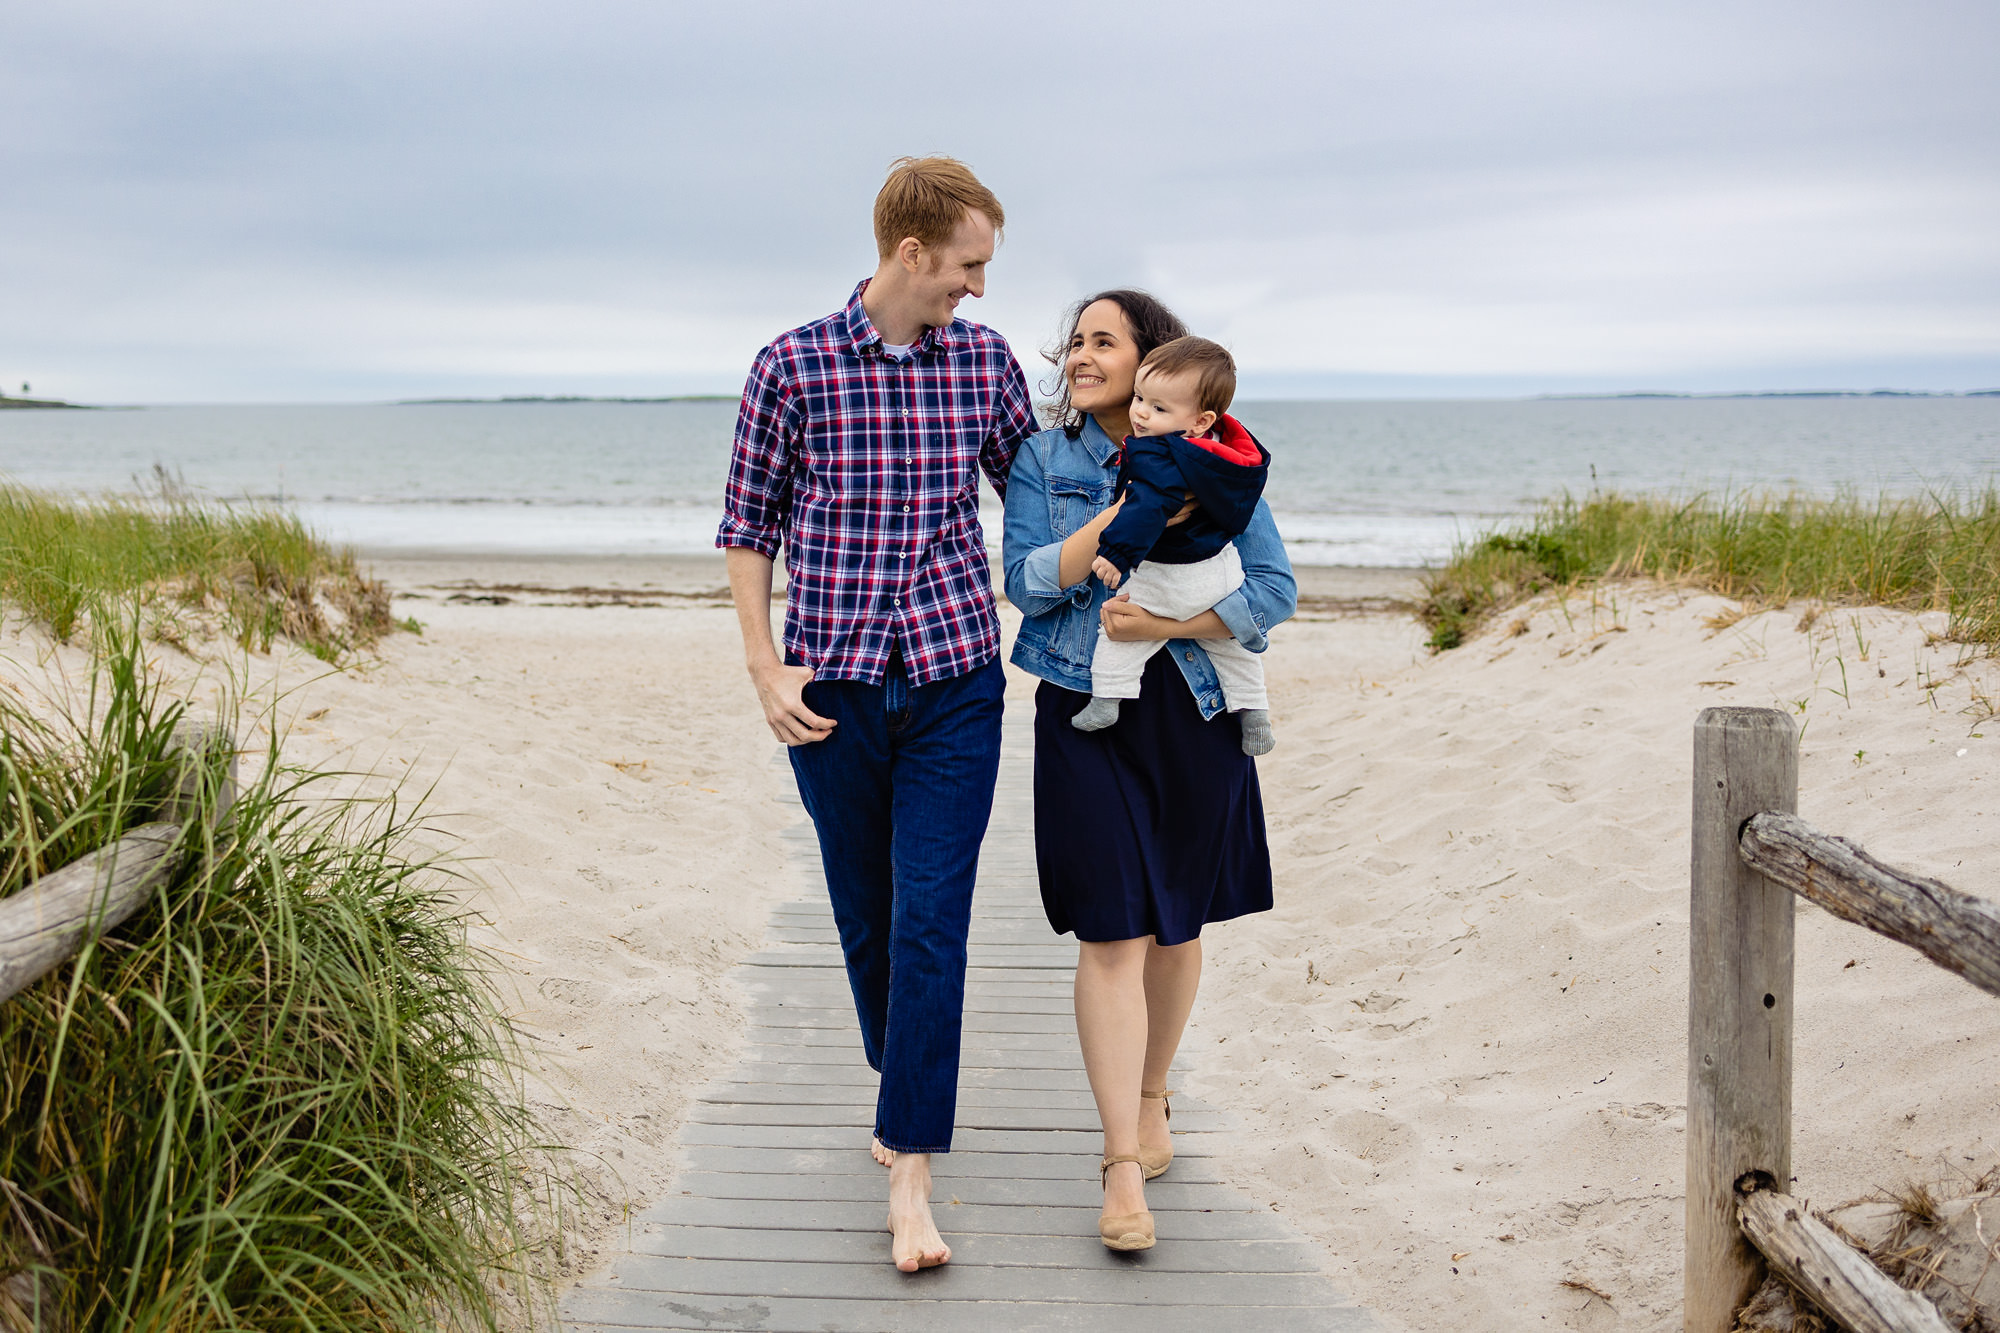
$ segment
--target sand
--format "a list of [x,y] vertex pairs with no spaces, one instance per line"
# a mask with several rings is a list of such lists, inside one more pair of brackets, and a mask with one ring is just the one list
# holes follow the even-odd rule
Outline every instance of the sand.
[[[1208,980],[1189,1035],[1195,1093],[1236,1108],[1250,1124],[1245,1181],[1329,1250],[1332,1266],[1356,1296],[1411,1328],[1678,1329],[1685,1091],[1689,786],[1693,718],[1716,703],[1786,708],[1803,724],[1800,813],[1892,862],[1989,896],[2000,896],[2000,668],[1928,638],[1944,618],[1879,611],[1828,612],[1802,633],[1804,606],[1744,617],[1725,599],[1628,586],[1511,616],[1461,650],[1427,659],[1414,629],[1384,617],[1286,626],[1273,636],[1270,681],[1280,748],[1262,764],[1279,888],[1274,913],[1211,930]],[[1990,998],[1901,947],[1807,906],[1800,911],[1796,970],[1795,1191],[1829,1205],[1878,1187],[1992,1166],[1999,1045]]]
[[[426,840],[467,874],[466,903],[488,923],[471,936],[511,970],[502,981],[535,1075],[529,1093],[551,1141],[566,1144],[582,1191],[564,1207],[563,1270],[589,1270],[629,1211],[662,1193],[672,1177],[675,1138],[691,1093],[733,1059],[738,1013],[715,993],[727,966],[760,943],[771,904],[800,890],[771,834],[795,817],[774,799],[789,773],[770,762],[778,752],[746,685],[734,612],[713,600],[667,597],[654,606],[623,607],[573,589],[643,590],[645,583],[691,591],[720,585],[720,561],[667,562],[393,565],[397,616],[416,616],[425,630],[385,640],[380,654],[339,672],[300,652],[256,656],[217,650],[205,664],[160,645],[154,662],[198,696],[230,682],[248,701],[250,742],[261,746],[266,724],[280,727],[289,763],[359,773],[350,788],[423,794],[434,825]],[[39,684],[53,673],[81,679],[85,657],[74,649],[51,654],[45,640],[10,617],[0,629],[0,673]],[[551,593],[465,591],[466,581],[562,589]]]
[[[1329,1269],[1393,1328],[1677,1328],[1685,1035],[1688,762],[1694,714],[1718,702],[1784,707],[1803,723],[1801,813],[1885,858],[1969,890],[1998,896],[2000,666],[1928,639],[1942,618],[1872,610],[1827,612],[1801,633],[1803,606],[1752,614],[1716,597],[1629,586],[1523,609],[1458,651],[1433,658],[1396,602],[1414,591],[1406,573],[1302,570],[1303,615],[1276,633],[1267,660],[1280,748],[1261,763],[1278,881],[1276,911],[1208,931],[1209,970],[1189,1034],[1190,1089],[1244,1121],[1243,1183],[1326,1249]],[[572,1146],[585,1190],[565,1225],[567,1271],[595,1267],[627,1213],[672,1189],[673,1142],[691,1094],[730,1061],[740,1020],[722,973],[760,941],[767,909],[799,886],[771,835],[795,815],[775,798],[790,779],[754,705],[716,559],[532,561],[454,557],[374,562],[425,631],[392,638],[377,657],[337,673],[298,653],[231,661],[298,763],[339,766],[428,793],[438,832],[472,876],[466,899],[487,921],[474,935],[500,958],[535,1068],[533,1097],[551,1136]],[[1906,1180],[1992,1166],[1996,1060],[1990,999],[1900,947],[1807,908],[1798,933],[1796,1190],[1826,1204]],[[0,637],[10,676],[78,665],[11,620]],[[1010,669],[1009,707],[1028,707],[1032,682]],[[197,665],[163,646],[161,668],[186,677]]]

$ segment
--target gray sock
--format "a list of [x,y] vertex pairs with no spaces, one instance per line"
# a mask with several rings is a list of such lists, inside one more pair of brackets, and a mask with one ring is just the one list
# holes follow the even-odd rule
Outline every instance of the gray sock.
[[1271,728],[1268,709],[1247,709],[1240,712],[1241,734],[1241,749],[1246,755],[1257,756],[1270,752],[1275,747],[1275,739]]
[[1108,728],[1119,719],[1120,701],[1114,698],[1093,697],[1089,704],[1072,718],[1072,726],[1081,731],[1094,731]]

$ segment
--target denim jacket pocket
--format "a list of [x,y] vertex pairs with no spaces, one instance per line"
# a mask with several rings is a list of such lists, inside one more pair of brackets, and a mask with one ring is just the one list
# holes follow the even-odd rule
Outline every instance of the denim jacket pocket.
[[1056,540],[1067,538],[1086,524],[1109,504],[1112,481],[1105,479],[1084,480],[1051,474],[1047,479],[1053,533]]

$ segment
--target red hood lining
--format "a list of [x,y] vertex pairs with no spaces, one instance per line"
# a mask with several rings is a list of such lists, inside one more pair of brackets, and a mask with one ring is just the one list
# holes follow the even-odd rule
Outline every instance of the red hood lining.
[[1265,458],[1251,434],[1233,417],[1223,413],[1214,428],[1215,438],[1192,438],[1191,442],[1208,452],[1240,466],[1252,467],[1261,465]]

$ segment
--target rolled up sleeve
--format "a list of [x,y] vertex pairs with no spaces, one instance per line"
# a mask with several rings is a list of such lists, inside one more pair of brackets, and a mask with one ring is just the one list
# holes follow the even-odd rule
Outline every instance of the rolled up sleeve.
[[740,404],[724,498],[724,515],[716,537],[717,547],[749,548],[775,560],[784,540],[790,512],[800,418],[799,406],[773,348],[766,347],[753,364]]
[[1090,597],[1089,577],[1065,589],[1059,582],[1062,541],[1056,539],[1049,516],[1049,498],[1044,472],[1032,442],[1014,453],[1009,480],[1004,492],[1002,556],[1005,590],[1009,600],[1026,616],[1042,615],[1070,601],[1087,607]]
[[1235,638],[1246,650],[1262,653],[1268,646],[1268,631],[1294,615],[1297,603],[1297,583],[1268,505],[1260,500],[1248,528],[1234,540],[1244,569],[1244,583],[1213,608]]

